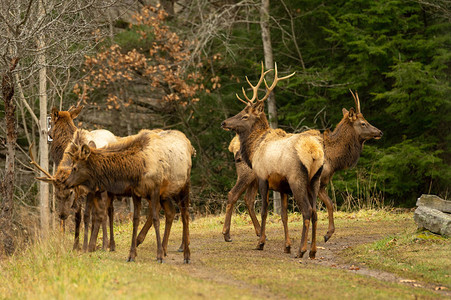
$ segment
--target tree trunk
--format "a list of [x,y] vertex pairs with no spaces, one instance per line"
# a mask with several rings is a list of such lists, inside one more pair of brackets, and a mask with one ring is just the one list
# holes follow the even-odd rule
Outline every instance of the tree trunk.
[[14,58],[11,62],[10,66],[3,76],[2,81],[2,93],[4,102],[6,126],[6,145],[7,151],[5,169],[5,176],[0,185],[1,198],[0,207],[0,238],[1,246],[6,254],[10,255],[15,251],[14,234],[12,229],[14,206],[14,191],[15,169],[15,145],[17,138],[17,132],[15,114],[15,106],[13,101],[14,89],[14,83],[12,73],[18,62],[18,58]]
[[169,17],[170,18],[174,17],[175,13],[174,8],[174,0],[160,0],[160,3],[164,10],[168,13]]
[[[274,68],[274,61],[271,40],[269,24],[269,8],[270,4],[269,0],[262,0],[262,3],[260,13],[260,22],[262,34],[262,39],[264,52],[265,66],[266,69],[270,69]],[[274,92],[271,92],[268,98],[268,115],[269,119],[270,127],[274,129],[278,127],[277,110],[275,99]],[[274,210],[277,214],[281,214],[281,198],[279,192],[273,192],[274,206]]]
[[[40,113],[39,149],[40,151],[40,166],[48,171],[49,167],[48,152],[48,146],[47,141],[48,137],[47,128],[47,90],[46,59],[44,50],[45,44],[43,32],[38,38],[37,44],[39,52],[38,54],[39,74],[39,91]],[[44,238],[48,236],[50,224],[49,197],[49,188],[48,183],[40,180],[40,207],[41,229],[41,233]],[[43,0],[39,0],[39,15],[45,15]],[[41,177],[46,175],[41,172]]]

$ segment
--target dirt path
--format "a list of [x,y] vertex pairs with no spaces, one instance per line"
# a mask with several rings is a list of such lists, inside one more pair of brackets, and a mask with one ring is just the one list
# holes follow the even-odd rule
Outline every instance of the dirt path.
[[[282,250],[283,241],[283,232],[281,226],[270,226],[267,232],[268,240],[263,251],[252,250],[257,240],[252,229],[232,231],[233,243],[225,243],[221,234],[207,236],[203,235],[201,240],[192,235],[192,263],[187,270],[190,276],[220,284],[234,287],[251,293],[258,298],[280,298],[280,295],[274,294],[271,290],[260,285],[251,285],[236,278],[220,269],[213,267],[207,262],[211,259],[216,259],[220,256],[227,255],[228,251],[234,251],[234,255],[241,255],[248,256],[251,261],[264,257],[279,260],[288,260],[306,265],[320,265],[331,268],[337,268],[349,273],[372,277],[381,281],[402,284],[409,286],[423,288],[436,292],[443,296],[451,296],[451,292],[446,290],[437,291],[436,286],[402,277],[392,273],[367,268],[364,264],[347,263],[340,257],[340,253],[347,248],[376,241],[388,235],[397,233],[412,225],[407,221],[391,228],[387,228],[376,223],[357,225],[350,227],[337,227],[337,231],[329,242],[320,241],[316,260],[305,259],[300,260],[294,257],[299,247],[300,228],[290,228],[290,234],[293,244],[291,254],[284,254]],[[319,234],[326,231],[325,226],[319,226]]]
[[371,269],[367,268],[364,264],[352,263],[345,263],[339,253],[348,248],[363,244],[370,243],[381,239],[384,236],[380,234],[365,234],[356,238],[352,236],[341,236],[321,245],[321,254],[316,260],[304,260],[303,263],[317,264],[334,268],[338,268],[353,273],[372,277],[382,281],[397,283],[401,283],[413,287],[421,287],[438,292],[445,296],[451,296],[451,292],[447,290],[436,290],[436,285],[426,283],[399,276],[396,274],[384,271]]

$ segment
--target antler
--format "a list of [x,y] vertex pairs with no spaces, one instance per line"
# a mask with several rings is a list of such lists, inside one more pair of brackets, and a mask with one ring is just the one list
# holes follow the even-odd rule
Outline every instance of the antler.
[[356,107],[356,111],[357,113],[361,113],[360,108],[360,102],[357,91],[356,92],[354,96],[354,94],[350,88],[350,91],[355,101]]
[[245,91],[244,87],[242,87],[242,91],[245,98],[248,102],[246,102],[239,97],[238,94],[236,94],[237,98],[245,104],[252,103],[257,99],[258,91],[258,90],[260,86],[263,82],[264,80],[264,76],[271,71],[273,71],[271,69],[266,71],[264,71],[264,69],[263,62],[261,62],[262,67],[261,74],[260,78],[258,82],[255,86],[252,85],[247,76],[245,77],[253,92],[253,95],[251,99],[248,98]]
[[29,154],[31,159],[30,164],[34,165],[35,166],[41,171],[50,179],[54,180],[55,178],[38,164],[35,160],[32,151],[33,143],[32,143],[29,148]]
[[275,67],[274,72],[275,70],[274,80],[271,86],[269,87],[265,79],[264,80],[267,91],[264,97],[263,98],[258,100],[260,102],[262,102],[268,98],[272,91],[276,86],[279,81],[282,80],[286,79],[294,75],[296,73],[294,72],[286,76],[282,77],[279,78],[278,75],[277,65],[275,62]]

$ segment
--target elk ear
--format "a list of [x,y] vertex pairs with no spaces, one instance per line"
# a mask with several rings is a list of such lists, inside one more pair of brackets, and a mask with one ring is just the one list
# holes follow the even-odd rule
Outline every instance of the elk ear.
[[85,144],[81,147],[80,152],[80,159],[82,160],[86,160],[89,156],[91,154],[91,150],[88,145]]
[[263,112],[264,110],[264,103],[263,101],[259,101],[255,104],[254,109],[255,111],[259,113]]
[[57,120],[59,116],[59,112],[57,108],[56,107],[52,107],[51,113],[52,119],[56,121]]
[[46,177],[34,177],[38,180],[43,181],[49,183],[54,183],[55,181],[55,179]]
[[93,141],[89,141],[88,146],[91,148],[97,148],[96,145],[97,144]]
[[70,108],[69,111],[71,118],[74,119],[76,118],[84,107],[83,105],[79,106],[78,106],[74,108]]
[[351,121],[355,121],[357,118],[354,108],[352,108],[349,110],[348,117]]
[[346,108],[342,108],[343,117],[347,116],[345,115],[349,113],[349,112]]

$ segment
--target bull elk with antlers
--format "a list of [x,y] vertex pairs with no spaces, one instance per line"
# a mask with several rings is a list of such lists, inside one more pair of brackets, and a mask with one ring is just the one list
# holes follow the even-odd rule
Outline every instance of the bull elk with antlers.
[[[116,194],[123,194],[132,193],[135,207],[133,221],[132,241],[128,260],[132,261],[136,258],[137,228],[139,224],[140,198],[147,198],[152,209],[152,219],[156,234],[157,246],[157,261],[162,262],[166,250],[161,242],[159,230],[159,207],[160,199],[167,201],[174,198],[180,205],[183,228],[184,262],[188,264],[190,260],[189,239],[189,190],[190,186],[191,158],[195,151],[190,142],[183,133],[175,130],[159,131],[142,130],[136,135],[124,138],[117,142],[100,149],[92,148],[86,144],[80,145],[76,151],[72,152],[73,166],[65,182],[68,188],[82,185],[92,191],[97,190],[107,191]],[[170,226],[165,229],[165,237],[169,235]]]
[[[252,99],[248,98],[243,87],[243,93],[247,103],[237,96],[240,101],[244,102],[246,106],[240,113],[226,120],[222,124],[223,129],[236,131],[240,140],[240,155],[255,173],[259,183],[259,190],[263,200],[262,208],[261,235],[256,249],[263,250],[266,238],[265,231],[268,202],[268,193],[269,189],[280,191],[282,200],[282,219],[285,235],[285,252],[289,253],[291,249],[291,241],[288,234],[287,219],[287,194],[291,191],[303,215],[303,228],[298,257],[302,257],[307,250],[308,233],[311,220],[312,224],[312,242],[309,257],[314,258],[317,250],[316,243],[316,231],[317,223],[316,200],[320,184],[319,180],[323,168],[324,156],[322,136],[318,131],[310,131],[305,133],[289,135],[270,128],[264,110],[264,102],[279,81],[290,77],[294,74],[279,78],[276,65],[274,72],[274,80],[271,86],[268,86],[264,77],[270,70],[265,71],[262,64],[262,72],[258,83],[254,87],[246,76],[246,78],[253,91]],[[258,89],[264,81],[267,92],[263,98],[258,99]]]
[[[367,121],[363,116],[360,109],[360,102],[358,94],[351,91],[356,107],[356,111],[353,107],[349,110],[342,108],[343,115],[342,119],[337,125],[335,131],[326,130],[323,134],[324,141],[325,161],[323,170],[321,175],[320,188],[318,196],[325,204],[328,211],[329,225],[328,230],[324,238],[326,243],[333,234],[335,230],[333,215],[333,204],[327,193],[327,186],[335,172],[355,166],[362,152],[364,142],[371,139],[380,139],[382,136],[382,132]],[[229,193],[223,232],[225,241],[231,242],[230,231],[231,218],[234,204],[246,189],[245,202],[253,223],[257,235],[260,235],[260,225],[255,218],[254,204],[256,192],[254,187],[257,183],[255,173],[241,160],[239,152],[240,148],[240,143],[236,135],[229,145],[229,149],[234,155],[236,168],[238,176],[236,184]]]

